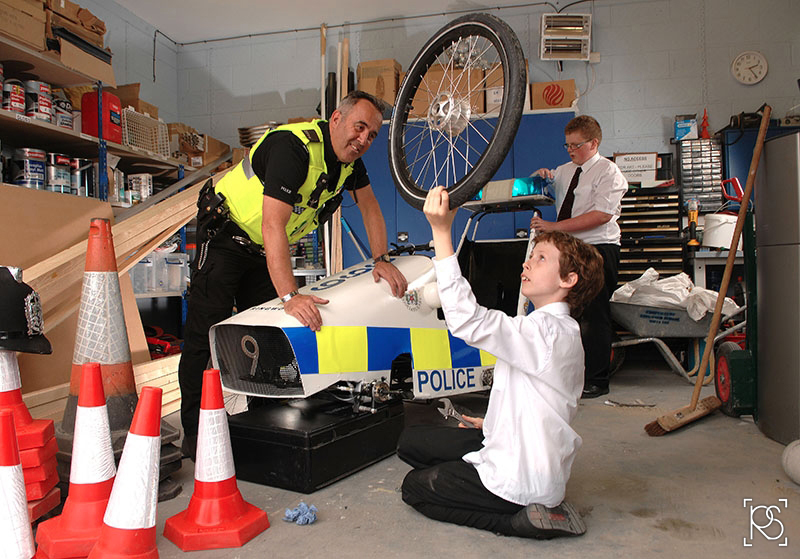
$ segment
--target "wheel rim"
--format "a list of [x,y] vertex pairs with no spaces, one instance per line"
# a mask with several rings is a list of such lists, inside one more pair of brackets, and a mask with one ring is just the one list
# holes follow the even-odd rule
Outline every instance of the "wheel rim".
[[[420,209],[428,190],[438,185],[448,187],[452,199],[456,190],[471,190],[457,205],[468,199],[494,174],[508,150],[519,123],[526,84],[519,41],[508,26],[498,19],[484,14],[473,14],[480,17],[479,21],[462,18],[445,27],[429,41],[412,64],[401,87],[390,127],[389,158],[392,175],[405,199]],[[489,108],[488,112],[478,112],[479,104],[489,90],[503,85],[501,102]],[[491,151],[502,152],[501,157],[486,157]]]
[[726,358],[720,357],[717,362],[716,377],[716,384],[717,394],[719,398],[723,403],[727,403],[729,401],[731,393],[731,386],[730,373],[727,360]]

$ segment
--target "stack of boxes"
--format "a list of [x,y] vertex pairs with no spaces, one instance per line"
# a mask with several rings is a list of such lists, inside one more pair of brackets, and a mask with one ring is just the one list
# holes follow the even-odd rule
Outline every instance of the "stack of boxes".
[[202,134],[192,127],[183,123],[169,123],[167,127],[169,136],[169,152],[171,157],[194,167],[203,167],[230,151],[230,146],[206,134]]

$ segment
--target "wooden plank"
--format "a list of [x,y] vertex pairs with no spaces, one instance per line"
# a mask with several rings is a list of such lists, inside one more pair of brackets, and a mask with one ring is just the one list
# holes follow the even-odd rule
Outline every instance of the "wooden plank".
[[21,395],[24,403],[29,409],[35,407],[47,404],[54,401],[67,397],[69,393],[69,383],[62,384]]

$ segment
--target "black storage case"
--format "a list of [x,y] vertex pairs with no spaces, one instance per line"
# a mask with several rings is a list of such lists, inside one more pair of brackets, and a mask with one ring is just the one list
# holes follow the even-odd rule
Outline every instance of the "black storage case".
[[347,476],[394,453],[404,422],[403,402],[396,399],[379,407],[376,413],[353,413],[352,405],[334,398],[329,394],[323,393],[300,400],[281,401],[252,409],[229,418],[232,451],[238,479],[304,493],[310,493]]

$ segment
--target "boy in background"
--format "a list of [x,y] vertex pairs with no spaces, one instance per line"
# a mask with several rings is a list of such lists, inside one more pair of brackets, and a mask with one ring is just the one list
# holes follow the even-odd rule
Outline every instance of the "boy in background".
[[578,323],[571,317],[601,289],[603,279],[602,260],[596,249],[563,232],[545,233],[538,237],[530,259],[523,264],[521,291],[533,304],[536,310],[527,316],[514,317],[478,305],[469,285],[460,272],[450,234],[455,210],[450,210],[448,192],[441,186],[430,191],[423,210],[432,228],[436,256],[434,261],[440,298],[450,332],[474,347],[490,352],[498,359],[485,419],[466,417],[476,429],[431,425],[415,425],[403,431],[398,446],[398,456],[415,468],[407,474],[402,486],[402,499],[429,518],[515,536],[545,539],[563,535],[580,535],[586,530],[582,520],[571,505],[562,502],[574,457],[582,439],[571,427],[582,391],[584,358]]
[[591,116],[581,115],[570,120],[565,128],[565,147],[571,160],[553,170],[542,168],[533,173],[552,180],[558,211],[556,222],[545,221],[540,217],[531,218],[530,228],[535,233],[546,231],[561,231],[569,233],[597,248],[603,258],[604,270],[604,287],[592,301],[588,303],[579,319],[585,356],[585,365],[583,398],[594,398],[609,393],[610,364],[614,332],[609,299],[616,288],[620,254],[621,233],[617,221],[621,211],[621,200],[627,190],[627,181],[615,163],[599,154],[598,149],[602,139],[600,124]]

